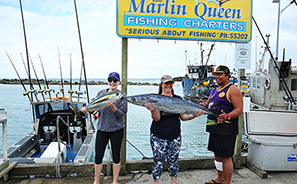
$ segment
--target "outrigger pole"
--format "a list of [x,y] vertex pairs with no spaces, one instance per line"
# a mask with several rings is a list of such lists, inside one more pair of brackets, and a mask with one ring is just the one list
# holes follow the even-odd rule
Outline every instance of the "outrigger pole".
[[277,76],[281,79],[280,83],[284,89],[285,92],[287,96],[291,97],[289,98],[290,102],[296,104],[292,94],[286,83],[282,74],[280,71],[280,69],[277,64],[270,49],[269,50],[269,46],[265,40],[265,39],[259,27],[254,18],[253,16],[252,18],[262,38],[264,43],[270,54],[271,59],[272,59],[279,74],[279,76]]
[[87,79],[85,66],[84,59],[84,55],[82,45],[80,30],[78,16],[76,2],[76,0],[74,0],[74,2],[76,17],[78,30],[80,45],[81,52],[82,62],[82,67],[84,71],[84,75],[86,88],[87,97],[87,101],[89,104],[89,95],[88,88]]
[[202,79],[203,79],[206,71],[208,62],[212,51],[215,44],[213,43],[211,46],[208,56],[205,66],[203,72]]
[[31,92],[30,90],[31,96],[32,101],[33,99],[32,93],[34,93],[35,96],[37,101],[39,101],[34,89],[31,79],[30,69],[28,49],[27,44],[26,33],[24,19],[22,5],[21,0],[19,0],[20,4],[21,14],[23,27],[24,37],[25,44],[26,54],[27,63],[28,67],[27,66],[28,72],[28,78],[30,85]]

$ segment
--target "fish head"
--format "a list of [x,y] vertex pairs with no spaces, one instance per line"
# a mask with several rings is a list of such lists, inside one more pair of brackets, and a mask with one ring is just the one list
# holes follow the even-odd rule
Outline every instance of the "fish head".
[[112,103],[116,103],[118,100],[124,96],[124,93],[119,91],[115,91],[117,92],[110,92],[104,93],[100,95],[91,101],[86,107],[88,111],[99,110],[100,110],[106,107],[107,105],[106,106],[107,101],[111,101]]

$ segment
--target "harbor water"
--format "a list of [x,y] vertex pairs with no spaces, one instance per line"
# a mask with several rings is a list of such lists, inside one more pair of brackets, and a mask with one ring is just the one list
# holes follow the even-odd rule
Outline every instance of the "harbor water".
[[[11,146],[32,131],[33,125],[32,108],[27,97],[23,95],[23,87],[20,85],[4,85],[0,84],[0,92],[1,96],[0,101],[0,109],[7,109],[7,147]],[[152,157],[152,154],[149,140],[151,120],[150,112],[145,108],[128,103],[127,124],[127,139],[129,143],[127,141],[127,160],[139,160],[143,158],[143,156],[148,157]],[[184,121],[181,123],[182,145],[180,154],[180,158],[184,158],[206,156],[213,156],[213,153],[207,150],[208,133],[205,131],[206,127],[206,115],[201,116],[189,121]],[[158,86],[150,85],[128,85],[128,95],[132,95],[148,93],[158,93]],[[98,91],[108,87],[107,85],[89,85],[89,94],[90,98],[95,97]],[[182,96],[182,89],[181,82],[176,82],[174,85],[174,90],[175,94]],[[153,79],[150,80],[140,79],[132,82],[142,82],[159,83],[159,80]],[[3,152],[2,133],[2,129],[0,132],[0,152]],[[59,86],[50,86],[57,91],[59,91]],[[70,86],[64,86],[66,92]],[[73,86],[73,90],[77,90],[78,86]],[[94,153],[93,155],[90,161],[94,160]],[[26,86],[28,90],[30,86]],[[37,85],[34,89],[38,89]],[[138,149],[137,151],[134,147]]]

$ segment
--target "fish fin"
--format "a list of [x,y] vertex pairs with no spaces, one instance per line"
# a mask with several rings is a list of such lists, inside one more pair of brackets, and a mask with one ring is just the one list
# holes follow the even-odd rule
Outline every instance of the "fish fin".
[[123,98],[124,96],[124,92],[120,92],[119,96],[118,94],[119,98]]

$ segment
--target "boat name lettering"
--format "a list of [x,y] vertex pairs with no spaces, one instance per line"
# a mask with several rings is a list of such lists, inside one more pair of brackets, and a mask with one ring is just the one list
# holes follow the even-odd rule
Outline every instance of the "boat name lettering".
[[[170,3],[169,0],[165,0],[167,1],[164,3],[159,3],[164,1],[160,1],[152,0],[154,1],[150,3],[145,6],[145,0],[141,0],[137,6],[136,0],[131,0],[130,5],[129,11],[126,13],[136,13],[139,9],[139,13],[155,13],[160,14],[163,10],[166,15],[168,14],[173,15],[181,15],[179,14],[185,15],[187,14],[186,9],[186,5],[175,5],[175,0],[171,0],[172,4],[168,4]],[[156,2],[158,3],[155,3]]]
[[[163,13],[166,15],[187,15],[188,13],[186,4],[175,4],[176,0],[154,0],[150,3],[148,3],[145,8],[145,1],[147,0],[142,0],[137,4],[136,0],[131,0],[130,3],[129,9],[126,13],[132,13],[149,14],[147,13],[154,14],[159,14]],[[205,21],[207,19],[206,16],[209,18],[230,19],[236,19],[238,20],[242,18],[241,13],[241,9],[233,9],[229,8],[225,9],[226,8],[208,7],[206,3],[200,2],[194,6],[194,14],[201,19]]]

